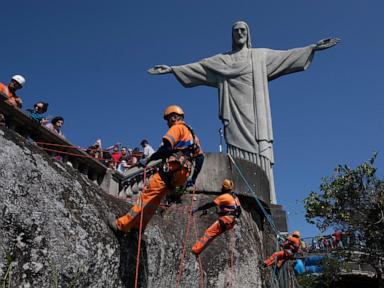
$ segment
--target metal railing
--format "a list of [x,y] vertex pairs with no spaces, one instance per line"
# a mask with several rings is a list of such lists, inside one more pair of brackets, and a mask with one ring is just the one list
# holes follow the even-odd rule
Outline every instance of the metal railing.
[[303,252],[310,253],[325,253],[330,252],[336,250],[343,250],[360,251],[364,250],[365,246],[365,242],[360,235],[345,233],[341,233],[341,240],[337,240],[335,236],[330,235],[326,235],[302,238],[301,241],[305,243],[302,248]]

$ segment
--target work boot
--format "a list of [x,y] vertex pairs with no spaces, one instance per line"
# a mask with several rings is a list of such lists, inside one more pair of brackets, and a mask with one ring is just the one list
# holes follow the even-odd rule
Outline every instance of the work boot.
[[195,257],[195,259],[198,263],[199,259],[199,255],[201,255],[197,253],[192,250],[191,251],[192,253]]
[[193,192],[195,189],[195,184],[193,180],[188,180],[186,184],[186,191],[189,192]]

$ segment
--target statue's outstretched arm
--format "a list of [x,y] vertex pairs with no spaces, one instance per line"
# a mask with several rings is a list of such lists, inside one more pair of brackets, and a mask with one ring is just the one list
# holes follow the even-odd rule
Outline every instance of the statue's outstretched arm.
[[172,72],[172,68],[170,66],[164,65],[157,65],[147,70],[149,73],[154,75],[161,74],[165,74],[170,73]]
[[334,46],[342,40],[339,38],[325,38],[327,39],[323,39],[317,42],[314,47],[314,51],[317,51],[326,49],[330,48]]

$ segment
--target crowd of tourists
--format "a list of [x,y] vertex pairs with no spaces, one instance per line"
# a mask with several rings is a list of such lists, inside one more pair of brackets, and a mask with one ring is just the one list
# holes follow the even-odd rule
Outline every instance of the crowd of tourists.
[[356,233],[352,233],[345,231],[336,230],[331,234],[325,235],[307,238],[302,239],[305,243],[305,248],[302,250],[305,252],[330,252],[336,249],[343,249],[347,248],[349,249],[353,248],[355,250],[359,250],[365,246],[365,242],[363,238],[360,234]]
[[141,150],[139,147],[131,148],[124,146],[120,143],[115,144],[104,149],[102,147],[101,139],[97,139],[95,143],[87,148],[86,151],[88,154],[97,159],[105,165],[110,168],[124,174],[132,167],[138,164],[139,159],[145,159],[149,158],[154,152],[154,150],[149,143],[148,139],[144,139],[140,142]]
[[[59,136],[65,139],[64,133],[62,131],[62,127],[64,124],[64,118],[61,116],[56,116],[49,120],[45,115],[48,109],[49,104],[45,102],[39,101],[34,104],[32,108],[24,110],[32,118],[41,125],[48,129]],[[15,93],[24,87],[26,80],[22,75],[13,75],[10,81],[7,85],[0,83],[0,93],[7,98],[7,102],[11,105],[20,109],[23,107],[23,102],[21,98]],[[6,120],[4,115],[0,115],[0,123],[5,124]]]
[[[101,162],[108,167],[121,173],[125,173],[130,168],[137,164],[137,161],[142,158],[147,158],[153,154],[154,150],[150,145],[148,140],[144,139],[140,142],[141,149],[137,147],[133,149],[123,146],[119,143],[103,149],[100,138],[95,143],[84,150],[91,156],[98,159]],[[33,107],[25,110],[26,114],[42,126],[46,128],[61,138],[65,139],[65,136],[62,130],[64,123],[64,118],[61,116],[56,116],[51,119],[45,115],[47,114],[49,103],[39,101],[34,104]],[[21,75],[13,75],[8,85],[6,85],[0,82],[0,93],[6,98],[6,102],[11,105],[20,109],[23,109],[23,102],[21,97],[17,95],[17,91],[23,88],[27,80]],[[0,114],[0,125],[5,125],[7,121],[6,117],[2,114]],[[54,154],[55,159],[60,160],[63,158],[57,153]]]

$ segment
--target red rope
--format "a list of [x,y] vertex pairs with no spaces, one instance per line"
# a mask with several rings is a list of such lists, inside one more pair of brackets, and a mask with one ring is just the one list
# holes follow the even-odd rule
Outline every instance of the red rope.
[[176,212],[185,213],[189,213],[189,211],[185,211],[185,208],[181,206],[182,207],[175,207],[162,204],[160,204],[159,207],[160,208],[166,209],[168,213],[169,212]]
[[39,145],[55,146],[69,148],[80,149],[84,149],[79,146],[67,145],[54,143],[44,142],[34,142]]
[[[144,214],[143,207],[143,199],[142,194],[141,192],[140,199],[140,222],[139,231],[138,246],[136,264],[135,283],[135,288],[139,287],[138,286],[139,267],[140,259],[141,241],[142,237],[143,215]],[[146,181],[146,168],[144,168],[144,173],[143,178],[144,188],[142,189],[145,189]]]
[[[199,255],[197,257],[199,263],[200,277],[200,287],[204,288],[204,272],[201,259]],[[197,225],[195,219],[196,218],[193,218],[194,230],[196,241],[199,239]]]
[[58,153],[63,154],[74,156],[82,158],[90,158],[100,160],[105,160],[107,159],[100,158],[96,158],[90,155],[85,155],[73,153],[59,150],[57,150],[43,147],[39,146],[43,149],[47,151],[54,152]]
[[229,283],[230,283],[229,287],[233,287],[234,278],[234,253],[235,239],[234,228],[232,228],[232,230],[230,234],[230,257],[229,261],[230,273],[230,279]]
[[108,197],[111,197],[118,200],[125,202],[129,204],[133,204],[131,200],[127,198],[130,198],[126,196],[118,196],[110,194],[108,194]]
[[[81,150],[100,151],[99,149],[93,149],[83,148],[79,146],[67,145],[54,143],[44,142],[34,142],[39,145],[56,146],[60,147],[71,148]],[[103,152],[109,152],[109,150],[100,150]]]
[[189,211],[189,215],[185,232],[184,236],[185,235],[183,243],[182,253],[180,259],[179,270],[177,278],[176,287],[177,288],[180,286],[181,278],[182,280],[183,268],[183,264],[186,252],[186,248],[189,237],[190,227],[193,217],[192,213],[194,202],[193,198],[195,193],[195,191],[194,189],[191,199],[191,205]]

